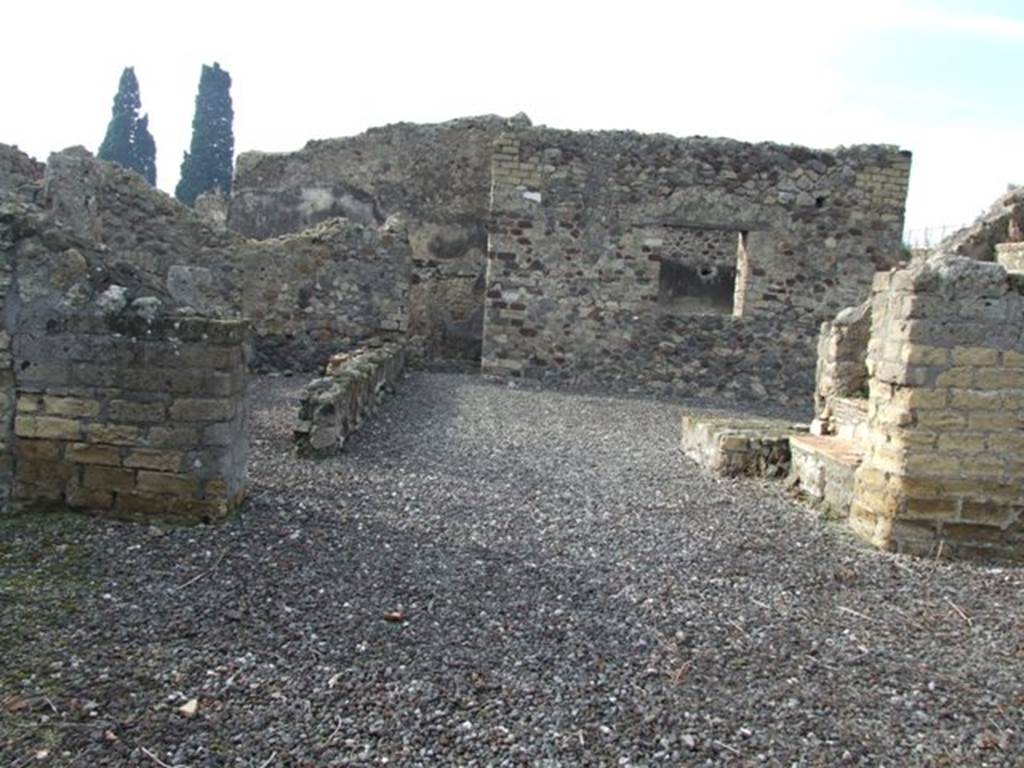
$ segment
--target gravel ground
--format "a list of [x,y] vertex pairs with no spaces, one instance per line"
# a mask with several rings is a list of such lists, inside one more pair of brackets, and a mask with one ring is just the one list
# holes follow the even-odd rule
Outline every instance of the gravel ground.
[[[869,550],[788,500],[779,485],[711,479],[676,451],[679,404],[502,387],[466,375],[416,374],[352,440],[346,457],[317,463],[291,458],[288,438],[301,380],[266,378],[255,383],[251,498],[238,518],[221,527],[167,531],[70,517],[20,518],[0,523],[0,765],[171,766],[529,765],[1024,766],[1024,570],[907,559]],[[190,718],[178,710],[192,699],[198,708]]]

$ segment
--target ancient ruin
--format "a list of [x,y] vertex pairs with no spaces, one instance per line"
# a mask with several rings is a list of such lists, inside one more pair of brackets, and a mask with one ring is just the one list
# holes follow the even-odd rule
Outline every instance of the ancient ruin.
[[867,292],[873,273],[898,263],[910,156],[892,147],[858,147],[833,152],[697,138],[685,139],[624,133],[588,133],[535,129],[506,135],[496,144],[483,349],[484,371],[540,377],[555,375],[642,383],[645,388],[678,395],[707,394],[742,400],[793,400],[811,392],[817,324]]
[[[1017,271],[1024,195],[1014,189],[972,226],[954,234],[933,253],[924,255],[897,269],[876,274],[870,298],[822,324],[818,348],[814,420],[808,432],[792,427],[788,438],[791,483],[831,518],[847,522],[852,531],[878,547],[922,555],[1019,560],[1024,556],[1024,466],[1021,462],[1024,377],[1024,275]],[[779,435],[746,418],[727,420],[690,416],[683,419],[683,448],[691,457],[714,470],[767,475],[756,441]],[[731,446],[728,463],[722,460],[723,446]]]
[[911,155],[893,146],[859,146],[830,151],[725,140],[611,132],[570,132],[534,126],[521,116],[464,118],[437,125],[396,124],[347,139],[311,142],[297,153],[241,155],[231,198],[203,197],[193,212],[148,187],[141,179],[75,148],[56,154],[43,166],[10,147],[0,152],[5,290],[5,509],[60,505],[136,519],[213,520],[225,517],[245,496],[246,371],[327,371],[308,389],[296,429],[297,451],[308,456],[333,455],[408,365],[474,367],[491,376],[617,387],[672,397],[710,397],[723,404],[814,407],[813,422],[690,411],[683,421],[685,453],[721,473],[789,476],[803,494],[877,546],[918,553],[1017,558],[1021,553],[1020,397],[1022,220],[1019,192],[1011,192],[975,225],[953,236],[937,253],[902,266],[901,234]]
[[246,153],[240,158],[228,218],[229,228],[252,237],[280,236],[338,215],[372,227],[399,215],[408,233],[411,256],[406,306],[408,330],[429,356],[481,359],[486,374],[623,383],[674,395],[712,394],[738,400],[801,401],[812,392],[817,324],[868,293],[874,272],[898,263],[910,156],[894,147],[854,147],[833,152],[702,138],[683,139],[618,132],[575,133],[532,126],[524,116],[472,118],[425,126],[398,123],[348,139],[311,142],[300,152],[277,155]]

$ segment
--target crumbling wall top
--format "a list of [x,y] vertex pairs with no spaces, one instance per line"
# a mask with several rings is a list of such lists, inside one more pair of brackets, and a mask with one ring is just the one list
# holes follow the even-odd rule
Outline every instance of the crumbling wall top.
[[1011,189],[1001,196],[969,226],[960,229],[943,240],[935,250],[934,255],[946,255],[959,256],[981,261],[993,261],[995,257],[995,246],[1006,241],[1014,242],[1024,240],[1024,186]]
[[42,180],[45,168],[43,164],[21,151],[18,147],[0,143],[0,196],[30,197]]

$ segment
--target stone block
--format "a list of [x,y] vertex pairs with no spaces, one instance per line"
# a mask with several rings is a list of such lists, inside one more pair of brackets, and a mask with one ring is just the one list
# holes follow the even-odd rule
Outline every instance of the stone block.
[[190,426],[175,425],[173,426],[157,426],[151,427],[147,430],[144,444],[157,448],[190,447],[198,445],[200,440],[198,428]]
[[978,544],[999,544],[1003,542],[1003,531],[997,527],[971,522],[954,522],[950,523],[943,523],[941,531],[943,538],[958,542],[966,542]]
[[42,398],[45,413],[58,416],[76,417],[94,417],[98,415],[101,407],[99,401],[72,397],[62,397],[46,395]]
[[114,510],[114,515],[131,520],[153,520],[180,523],[210,523],[222,521],[241,501],[242,493],[230,499],[191,499],[165,495],[142,493],[117,493]]
[[138,442],[140,434],[139,428],[133,425],[102,423],[94,423],[88,425],[86,429],[86,440],[91,443],[115,445],[133,445]]
[[954,366],[996,366],[999,360],[999,350],[994,348],[980,347],[957,347],[952,350],[952,361]]
[[180,350],[180,359],[183,365],[193,368],[221,370],[229,370],[243,364],[242,351],[239,347],[214,347],[207,344],[184,344]]
[[[975,376],[976,372],[974,368],[961,366],[951,368],[938,374],[935,381],[935,386],[943,388],[957,388],[966,389],[974,387],[976,380]],[[977,384],[984,389],[984,385]]]
[[[900,351],[900,360],[906,364],[915,365],[947,367],[949,363],[950,353],[948,349],[917,344],[905,344]],[[957,363],[969,366],[972,363]]]
[[988,411],[1001,407],[1003,397],[1001,392],[981,389],[951,389],[950,394],[950,407],[955,409]]
[[119,491],[132,490],[135,485],[135,471],[128,469],[102,466],[98,465],[86,465],[82,477],[82,483],[86,488],[104,490]]
[[32,394],[19,394],[16,399],[16,410],[20,413],[35,413],[43,411],[42,397]]
[[182,399],[172,402],[169,411],[170,419],[185,421],[229,421],[235,416],[236,402],[231,399]]
[[1004,528],[1019,518],[1021,508],[993,501],[973,501],[967,500],[962,503],[961,517],[963,521],[980,525],[993,526]]
[[130,519],[157,520],[167,519],[172,513],[176,499],[170,496],[133,492],[116,493],[114,509]]
[[1024,368],[1024,352],[1013,350],[1004,350],[1002,353],[1002,364],[1008,368]]
[[137,485],[138,491],[143,493],[164,494],[179,496],[191,496],[198,490],[199,482],[196,477],[186,474],[159,472],[140,470],[138,474]]
[[934,453],[911,453],[905,457],[905,472],[910,475],[925,476],[931,475],[936,476],[956,475],[966,463],[976,461],[976,457],[961,457],[938,452]]
[[83,464],[96,464],[110,466],[121,466],[121,449],[115,446],[99,444],[79,443],[73,443],[68,446],[67,455],[70,461]]
[[18,415],[15,419],[15,434],[19,437],[64,440],[77,440],[81,438],[82,432],[82,424],[76,420],[57,417],[29,415]]
[[978,369],[975,374],[974,385],[980,389],[1007,389],[1018,390],[1024,388],[1024,371],[1016,369],[990,368],[992,369]]
[[182,467],[183,455],[181,451],[148,449],[134,449],[129,452],[124,459],[124,466],[134,468],[152,470],[163,472],[179,472]]
[[61,441],[28,439],[20,439],[15,442],[14,455],[18,460],[27,460],[54,461],[62,458],[67,443]]
[[164,402],[146,402],[115,400],[109,403],[109,417],[113,420],[121,422],[161,422],[165,420],[168,408]]
[[959,517],[961,504],[960,499],[953,497],[938,498],[930,497],[923,498],[911,496],[904,498],[901,509],[896,518],[902,520],[951,520]]
[[77,468],[73,463],[63,460],[36,460],[22,459],[17,462],[17,475],[22,481],[41,484],[50,483],[61,486],[77,475]]
[[980,453],[987,449],[988,437],[986,433],[957,432],[943,433],[938,436],[937,449],[941,452],[952,454],[961,454]]
[[72,486],[67,489],[66,498],[68,505],[74,508],[95,509],[108,509],[113,506],[114,496],[113,491],[77,486]]
[[[813,504],[822,510],[823,516],[832,519],[845,519],[849,514],[853,501],[856,484],[856,471],[864,456],[852,441],[834,437],[822,437],[799,435],[790,438],[791,462],[791,478],[796,481],[801,492],[810,498]],[[884,476],[881,481],[884,487]]]
[[[1006,464],[1002,457],[989,454],[971,454],[952,458],[949,465],[943,465],[943,472],[951,474],[960,474],[966,477],[1001,477],[1006,469]],[[946,469],[947,466],[952,466],[956,469]]]
[[[937,431],[956,430],[962,429],[968,426],[969,418],[965,412],[948,409],[936,409],[915,411],[914,418],[917,426],[929,430]],[[974,429],[973,425],[969,428]]]
[[897,388],[893,393],[892,404],[901,408],[924,409],[938,409],[947,407],[949,399],[949,390],[943,389],[931,389],[916,387],[918,388]]
[[998,432],[1010,428],[1014,428],[1020,423],[1020,419],[1016,415],[1000,410],[992,411],[979,411],[966,414],[967,428],[973,431],[985,431]]

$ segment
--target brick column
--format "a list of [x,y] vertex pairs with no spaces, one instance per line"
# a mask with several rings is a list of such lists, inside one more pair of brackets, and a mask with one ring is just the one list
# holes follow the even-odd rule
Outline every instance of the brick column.
[[920,554],[942,552],[949,556],[1024,559],[1024,282],[997,264],[943,256],[877,277],[874,284],[872,331],[867,360],[870,374],[869,439],[865,460],[858,471],[850,523],[853,530],[879,547]]

